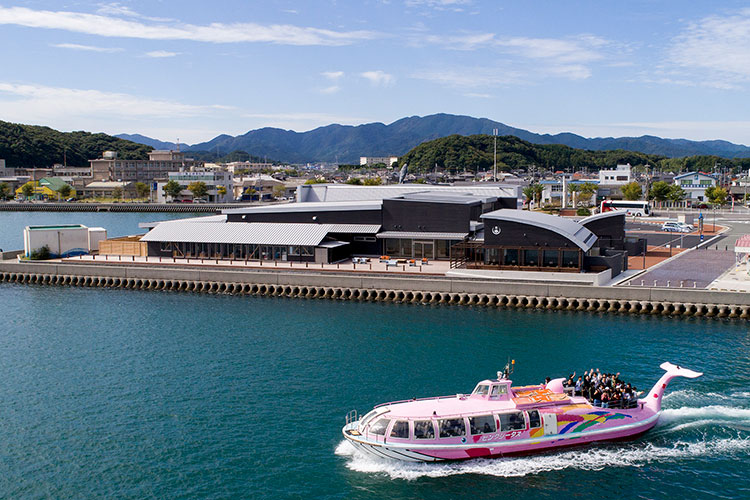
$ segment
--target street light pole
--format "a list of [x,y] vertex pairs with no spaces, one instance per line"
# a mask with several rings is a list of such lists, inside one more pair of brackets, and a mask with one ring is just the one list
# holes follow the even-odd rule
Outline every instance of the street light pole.
[[494,144],[494,159],[493,178],[494,182],[497,182],[497,140],[498,130],[496,127],[494,130],[493,128]]

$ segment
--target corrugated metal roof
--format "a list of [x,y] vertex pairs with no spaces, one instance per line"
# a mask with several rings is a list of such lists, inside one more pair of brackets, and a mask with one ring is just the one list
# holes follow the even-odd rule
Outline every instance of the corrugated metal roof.
[[594,221],[611,217],[616,217],[618,216],[625,217],[628,212],[624,211],[613,210],[611,211],[603,212],[585,217],[577,221],[584,226],[587,224]]
[[[587,251],[592,247],[597,238],[591,231],[576,221],[562,217],[536,212],[522,210],[504,209],[482,214],[480,218],[494,220],[502,220],[535,226],[557,233],[579,246],[582,250]],[[485,222],[486,226],[490,226],[491,223]]]
[[337,233],[360,234],[374,234],[378,232],[381,228],[381,226],[377,224],[328,224],[331,226],[330,233]]
[[174,219],[158,221],[148,222],[142,222],[138,224],[139,228],[148,229],[155,227],[160,224],[164,223],[181,222],[188,222],[209,223],[226,222],[226,215],[221,214],[219,215],[203,216],[191,218],[181,219]]
[[450,193],[456,194],[461,193],[466,193],[485,197],[516,198],[520,196],[520,187],[515,185],[484,185],[476,183],[468,186],[436,186],[420,184],[409,184],[378,186],[361,186],[341,184],[323,184],[303,185],[298,188],[298,201],[303,203],[318,202],[370,201],[396,197],[411,193],[433,192]]
[[269,213],[308,212],[338,211],[359,210],[380,210],[382,207],[382,200],[372,200],[364,202],[360,201],[336,202],[316,202],[290,203],[234,209],[227,209],[222,211],[223,214],[246,214]]
[[378,239],[389,238],[420,239],[452,240],[462,240],[469,235],[466,233],[435,232],[418,232],[386,231],[376,235]]
[[160,224],[142,237],[140,241],[214,243],[245,244],[290,245],[317,246],[324,239],[330,230],[329,224],[279,223],[220,223],[210,224],[198,222],[185,222],[175,221]]

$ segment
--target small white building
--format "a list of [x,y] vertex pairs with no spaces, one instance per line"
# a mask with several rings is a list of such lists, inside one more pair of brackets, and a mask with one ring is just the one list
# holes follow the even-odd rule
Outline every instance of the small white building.
[[631,170],[633,169],[629,163],[624,165],[617,165],[615,169],[605,170],[599,170],[599,185],[621,186],[629,183],[633,181]]
[[[207,170],[195,170],[189,171],[168,172],[168,180],[162,180],[156,181],[152,187],[152,198],[155,203],[166,203],[167,199],[163,189],[168,181],[177,181],[183,188],[179,198],[182,200],[193,200],[193,193],[187,189],[188,185],[194,182],[204,182],[208,188],[207,199],[206,201],[214,203],[224,203],[232,201],[233,186],[232,173],[225,171],[215,170],[211,171]],[[224,188],[224,194],[219,194],[219,186]]]
[[686,193],[686,200],[691,201],[706,201],[705,190],[709,187],[715,187],[717,184],[717,178],[707,173],[699,172],[689,172],[674,177],[674,183],[682,188]]
[[54,258],[68,257],[86,254],[99,248],[99,242],[106,239],[107,235],[106,229],[100,227],[92,228],[82,225],[57,225],[55,226],[26,226],[24,230],[24,255],[29,258],[33,252],[38,251],[45,246],[49,249],[50,256]]

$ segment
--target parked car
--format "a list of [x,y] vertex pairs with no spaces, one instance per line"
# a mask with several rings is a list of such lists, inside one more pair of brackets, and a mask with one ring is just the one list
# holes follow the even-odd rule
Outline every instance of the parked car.
[[203,204],[208,203],[206,199],[201,198],[197,198],[193,200],[194,203]]
[[688,233],[693,231],[693,226],[681,222],[667,221],[662,224],[662,231],[677,232]]

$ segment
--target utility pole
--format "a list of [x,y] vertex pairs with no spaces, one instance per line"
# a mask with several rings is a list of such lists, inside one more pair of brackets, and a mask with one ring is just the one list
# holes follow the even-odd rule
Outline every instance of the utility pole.
[[494,182],[497,182],[497,140],[498,130],[496,127],[494,130],[493,128],[494,144],[494,163],[493,176]]

